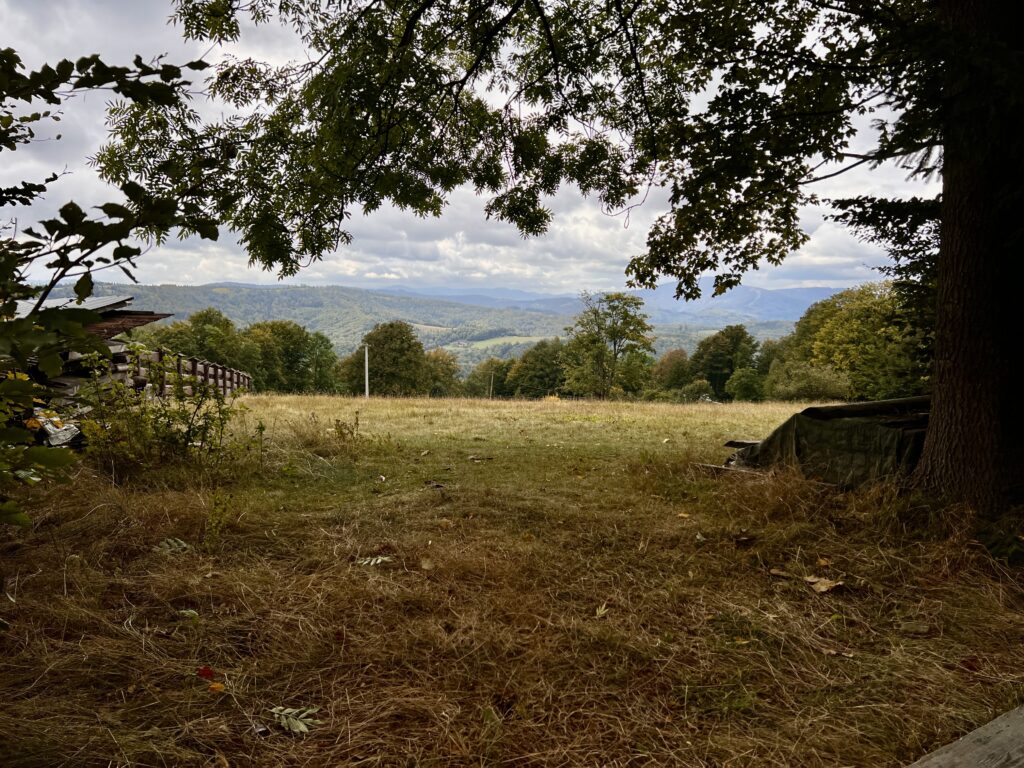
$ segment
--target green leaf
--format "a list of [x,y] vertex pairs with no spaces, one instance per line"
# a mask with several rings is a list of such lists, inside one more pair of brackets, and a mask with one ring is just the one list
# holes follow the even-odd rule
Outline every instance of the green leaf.
[[219,233],[216,224],[211,222],[203,222],[196,225],[196,231],[202,238],[215,241],[218,239]]
[[49,352],[39,357],[38,364],[39,369],[48,377],[52,378],[59,376],[63,369],[63,360],[58,352]]
[[0,524],[6,524],[22,526],[27,526],[31,524],[31,520],[25,512],[13,501],[5,501],[0,504]]
[[31,446],[25,450],[24,454],[27,461],[33,465],[51,471],[64,468],[74,463],[76,455],[68,449],[43,446]]
[[87,272],[79,278],[74,287],[74,291],[79,302],[83,301],[93,294],[94,284],[91,272]]
[[77,204],[72,201],[67,203],[59,209],[59,213],[64,220],[70,224],[75,225],[79,224],[86,219],[85,213]]

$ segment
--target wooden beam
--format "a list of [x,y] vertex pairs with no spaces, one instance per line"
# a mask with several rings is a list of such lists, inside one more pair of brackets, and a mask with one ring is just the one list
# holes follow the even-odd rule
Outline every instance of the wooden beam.
[[909,768],[1003,768],[1019,768],[1024,765],[1024,705],[1006,713],[962,737],[957,741],[947,745],[913,763]]

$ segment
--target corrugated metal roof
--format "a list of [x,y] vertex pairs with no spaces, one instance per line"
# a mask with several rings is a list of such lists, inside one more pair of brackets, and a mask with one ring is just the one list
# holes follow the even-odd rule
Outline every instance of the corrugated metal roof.
[[[77,304],[75,298],[63,298],[49,299],[43,302],[42,308],[47,309],[68,307],[101,312],[105,310],[121,309],[133,300],[133,296],[127,295],[120,296],[95,296],[87,298],[83,303]],[[32,301],[18,302],[16,317],[25,317],[36,304]]]

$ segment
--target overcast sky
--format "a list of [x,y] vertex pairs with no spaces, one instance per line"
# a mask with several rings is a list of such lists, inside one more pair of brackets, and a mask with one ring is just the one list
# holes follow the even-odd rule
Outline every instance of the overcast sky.
[[[351,221],[354,242],[287,282],[313,284],[331,283],[371,288],[395,285],[467,288],[489,286],[558,293],[620,289],[626,284],[624,270],[631,256],[642,251],[649,223],[663,210],[653,196],[628,217],[604,215],[598,206],[567,187],[548,203],[556,215],[546,236],[524,241],[513,226],[485,219],[484,201],[469,190],[457,190],[441,218],[425,220],[387,208]],[[200,57],[215,62],[226,50],[182,41],[179,29],[167,23],[172,8],[169,0],[0,0],[0,46],[15,48],[29,67],[99,52],[109,64],[128,64],[137,52],[147,60],[160,53],[176,64]],[[4,155],[0,183],[5,186],[65,169],[71,172],[50,188],[47,201],[18,217],[35,221],[69,199],[88,205],[118,198],[84,162],[103,143],[105,95],[93,94],[66,104],[59,128],[62,140],[40,142]],[[808,208],[801,219],[812,240],[781,267],[767,267],[746,277],[745,283],[768,288],[803,286],[848,286],[879,278],[873,267],[885,261],[880,251],[857,241],[841,228],[824,220],[824,210]],[[220,281],[276,283],[276,276],[248,266],[245,252],[225,232],[217,244],[195,238],[151,250],[141,258],[137,276],[142,283],[196,284]],[[901,169],[885,167],[872,171],[858,169],[820,185],[816,191],[823,196],[934,194],[935,188],[907,182]],[[244,31],[243,40],[229,52],[280,61],[302,56],[289,32],[274,24]]]

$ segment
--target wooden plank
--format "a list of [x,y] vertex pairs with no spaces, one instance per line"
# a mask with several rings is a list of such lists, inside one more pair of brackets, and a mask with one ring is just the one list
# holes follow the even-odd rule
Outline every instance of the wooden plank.
[[700,463],[695,462],[691,464],[692,467],[704,473],[715,477],[727,474],[763,475],[764,473],[746,469],[731,466]]
[[1024,764],[1024,705],[1008,712],[964,736],[957,741],[947,745],[913,763],[909,768],[1021,768]]

